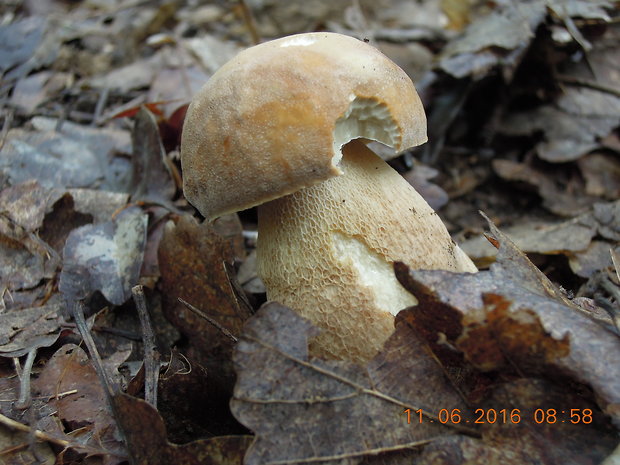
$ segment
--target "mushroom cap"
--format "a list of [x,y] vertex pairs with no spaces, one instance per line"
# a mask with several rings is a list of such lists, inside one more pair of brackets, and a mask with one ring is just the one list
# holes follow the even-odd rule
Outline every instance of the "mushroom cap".
[[376,140],[394,148],[396,153],[426,142],[426,119],[423,107],[411,80],[402,69],[371,45],[354,38],[334,33],[306,33],[271,41],[246,49],[218,70],[194,97],[187,112],[182,136],[181,153],[185,197],[208,219],[248,208],[286,195],[342,174],[338,164],[342,155],[339,149],[350,140],[360,138]]

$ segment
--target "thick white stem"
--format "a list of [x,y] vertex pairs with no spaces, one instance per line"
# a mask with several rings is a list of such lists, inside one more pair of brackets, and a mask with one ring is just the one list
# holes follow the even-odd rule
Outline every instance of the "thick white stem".
[[475,266],[453,242],[441,220],[416,191],[394,170],[358,140],[345,146],[340,167],[345,174],[258,207],[259,221],[258,258],[259,274],[265,283],[269,299],[288,305],[322,329],[322,333],[311,343],[311,351],[318,355],[364,362],[375,355],[392,332],[394,315],[401,309],[416,303],[416,299],[398,283],[393,272],[393,262],[399,260],[419,269],[441,269],[457,271],[476,271]]

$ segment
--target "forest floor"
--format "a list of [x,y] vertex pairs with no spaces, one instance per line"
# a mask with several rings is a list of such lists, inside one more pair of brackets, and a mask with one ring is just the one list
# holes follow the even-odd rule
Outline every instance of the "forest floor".
[[[598,0],[427,0],[277,1],[4,0],[0,5],[0,349],[0,464],[172,464],[353,463],[618,464],[620,419],[620,33],[618,2]],[[394,268],[400,283],[418,298],[419,304],[398,314],[395,332],[379,355],[365,366],[308,357],[307,342],[317,330],[285,306],[266,302],[265,287],[256,274],[256,209],[206,222],[183,196],[179,145],[184,116],[191,98],[218,69],[241,50],[266,40],[308,31],[332,31],[354,36],[380,49],[412,77],[427,113],[429,142],[389,162],[441,216],[453,238],[481,269],[475,274],[412,270],[399,263]]]

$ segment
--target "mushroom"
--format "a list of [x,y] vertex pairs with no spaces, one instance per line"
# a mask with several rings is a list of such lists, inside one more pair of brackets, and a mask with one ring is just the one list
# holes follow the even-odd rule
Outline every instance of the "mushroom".
[[312,355],[364,362],[375,356],[394,329],[394,317],[401,309],[415,304],[417,299],[403,288],[394,276],[393,263],[400,260],[413,268],[476,272],[476,267],[451,238],[439,217],[406,180],[364,144],[371,139],[394,148],[397,153],[426,141],[426,117],[413,84],[405,72],[370,44],[337,33],[308,33],[281,38],[246,49],[218,70],[194,97],[187,112],[182,136],[181,153],[185,196],[208,220],[258,205],[257,271],[266,286],[268,298],[288,306],[323,330],[309,343]]

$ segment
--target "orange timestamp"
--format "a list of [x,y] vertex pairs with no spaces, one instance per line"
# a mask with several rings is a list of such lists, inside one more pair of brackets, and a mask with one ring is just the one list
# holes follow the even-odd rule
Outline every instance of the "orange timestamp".
[[407,407],[404,412],[408,424],[415,423],[420,424],[424,423],[459,424],[467,423],[472,424],[486,424],[505,423],[518,424],[524,419],[530,419],[539,424],[554,424],[558,423],[589,424],[593,422],[593,410],[588,408],[560,409],[549,408],[545,409],[539,408],[530,413],[524,414],[521,409],[510,409],[478,408],[473,411],[473,418],[465,417],[466,413],[457,408],[449,409],[440,409],[435,415],[422,409],[413,410]]

